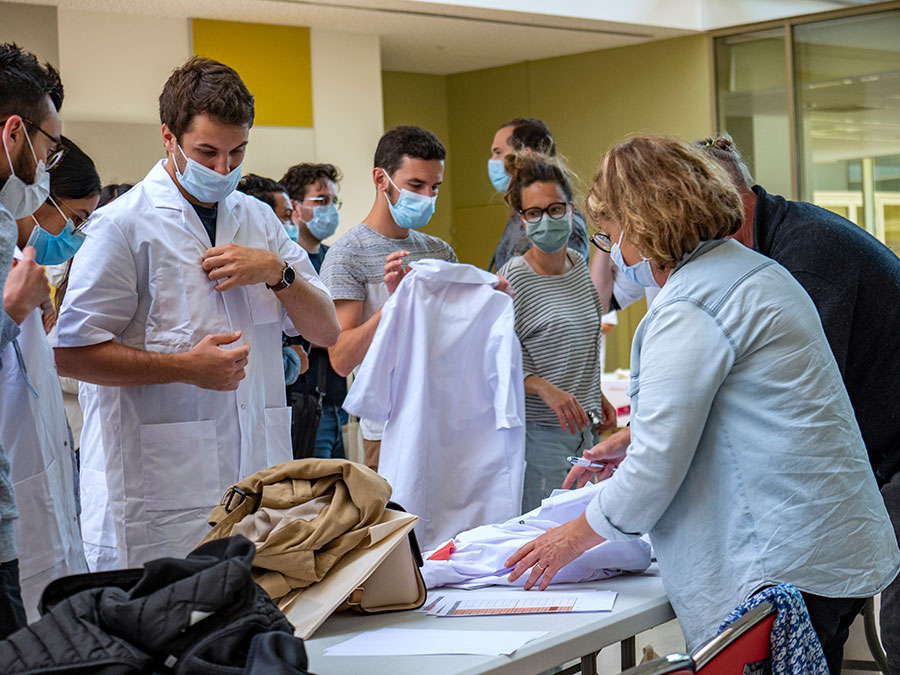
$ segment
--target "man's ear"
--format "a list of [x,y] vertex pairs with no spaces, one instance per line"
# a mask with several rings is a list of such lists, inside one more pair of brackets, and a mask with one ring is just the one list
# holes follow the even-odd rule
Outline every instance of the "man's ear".
[[171,153],[174,155],[176,149],[177,139],[165,123],[162,123],[161,130],[164,146],[168,154]]
[[[15,156],[15,150],[19,144],[24,142],[24,135],[28,132],[20,115],[11,115],[0,128],[0,134],[11,157]],[[0,154],[5,165],[6,161],[6,153]]]
[[373,168],[373,180],[377,189],[388,192],[390,184],[387,179],[386,172],[380,167]]

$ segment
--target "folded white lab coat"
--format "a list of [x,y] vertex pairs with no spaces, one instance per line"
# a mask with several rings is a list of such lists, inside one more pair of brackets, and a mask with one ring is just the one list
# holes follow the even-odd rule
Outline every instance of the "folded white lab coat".
[[383,307],[379,326],[343,406],[361,418],[386,421],[380,452],[379,472],[393,487],[392,499],[421,518],[415,530],[423,548],[434,546],[461,531],[485,523],[505,520],[520,513],[524,468],[524,396],[521,350],[515,331],[512,298],[495,289],[499,278],[472,266],[429,259],[412,262],[410,271]]
[[[426,552],[422,571],[427,589],[445,586],[468,589],[492,585],[523,586],[529,575],[524,575],[512,584],[508,580],[511,569],[504,566],[505,561],[522,546],[552,528],[574,519],[584,512],[600,484],[596,484],[572,491],[555,491],[551,497],[544,499],[541,506],[525,514],[498,524],[485,525],[462,533],[453,538],[454,550],[447,560],[427,560],[435,551]],[[611,577],[626,572],[642,572],[651,565],[651,545],[641,538],[622,542],[607,541],[589,550],[559,571],[553,579],[553,583],[579,583]]]

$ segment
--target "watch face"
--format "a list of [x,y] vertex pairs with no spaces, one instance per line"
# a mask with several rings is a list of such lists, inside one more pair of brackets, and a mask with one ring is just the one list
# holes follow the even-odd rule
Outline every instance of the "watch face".
[[283,282],[288,285],[292,284],[295,280],[295,272],[292,267],[289,266],[284,269],[283,275]]

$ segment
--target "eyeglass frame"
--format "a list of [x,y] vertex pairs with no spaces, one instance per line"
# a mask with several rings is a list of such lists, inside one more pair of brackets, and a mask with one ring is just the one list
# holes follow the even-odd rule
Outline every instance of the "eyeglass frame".
[[[80,232],[90,219],[90,215],[87,217],[80,216],[74,212],[65,200],[59,197],[55,198],[50,194],[48,198],[63,216],[68,219],[72,220],[74,228],[74,232]],[[67,215],[62,208],[63,204],[71,213],[71,215]],[[75,224],[77,219],[80,223]]]
[[[301,200],[291,200],[294,202],[307,206],[307,208],[316,208],[322,206],[329,206],[333,204],[340,210],[343,204],[343,200],[337,197],[323,196],[316,196],[312,197],[306,197]],[[322,202],[327,199],[327,200],[331,200],[330,203],[326,204],[321,203],[310,206],[303,203],[306,201],[313,201]]]
[[20,117],[24,122],[41,133],[55,143],[55,148],[49,154],[45,163],[46,170],[50,170],[58,165],[68,148],[62,144],[61,138],[56,138],[47,132],[39,125],[24,117]]
[[601,232],[597,232],[590,236],[590,242],[602,252],[605,253],[610,253],[613,245],[611,238],[607,233]]
[[[570,200],[565,202],[554,202],[550,204],[545,208],[535,207],[530,207],[527,209],[519,209],[518,213],[525,222],[533,225],[539,223],[545,213],[547,215],[554,220],[562,220],[563,216],[568,215],[572,203]],[[565,211],[557,217],[550,214],[550,209],[560,205],[564,206]],[[539,211],[540,213],[534,220],[525,215],[527,211]]]

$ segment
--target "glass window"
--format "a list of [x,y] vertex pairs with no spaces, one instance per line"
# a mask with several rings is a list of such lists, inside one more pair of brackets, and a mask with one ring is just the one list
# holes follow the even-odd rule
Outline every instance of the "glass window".
[[843,214],[898,251],[900,245],[900,70],[900,10],[798,25],[794,27],[794,60],[796,83],[797,128],[801,198]]
[[770,192],[791,197],[791,176],[790,128],[788,114],[787,73],[785,41],[785,29],[777,28],[718,38],[715,40],[718,129],[730,133],[744,157],[754,180]]

